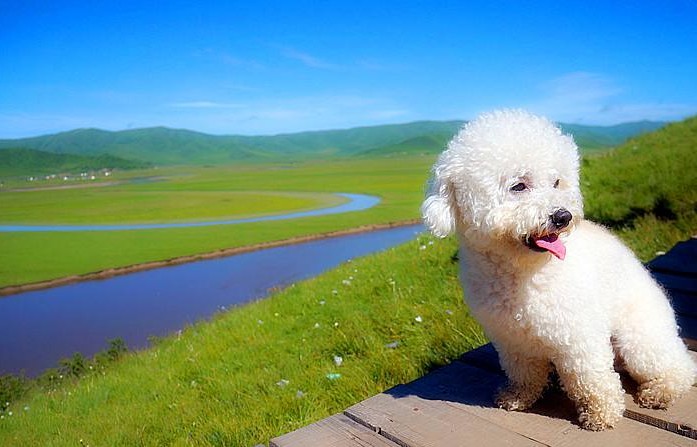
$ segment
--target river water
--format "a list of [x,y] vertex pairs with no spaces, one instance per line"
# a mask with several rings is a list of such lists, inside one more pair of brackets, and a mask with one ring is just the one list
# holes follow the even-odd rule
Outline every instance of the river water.
[[410,240],[423,230],[421,224],[330,238],[164,268],[134,273],[103,280],[88,281],[42,290],[11,295],[0,299],[0,374],[24,372],[27,376],[34,376],[76,352],[89,357],[106,348],[108,340],[121,337],[131,350],[146,347],[150,336],[164,336],[226,308],[266,296],[270,289],[287,286],[297,281],[315,276],[350,259],[383,250]]

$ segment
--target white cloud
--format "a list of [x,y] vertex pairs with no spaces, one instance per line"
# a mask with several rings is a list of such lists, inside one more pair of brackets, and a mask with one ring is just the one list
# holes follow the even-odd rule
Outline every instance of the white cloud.
[[679,120],[697,112],[697,104],[634,103],[622,86],[612,78],[598,73],[584,72],[572,72],[544,82],[539,85],[541,100],[522,105],[536,113],[543,114],[558,122],[605,125],[609,125],[647,119],[661,121]]
[[611,79],[597,73],[581,72],[573,72],[542,82],[539,86],[541,99],[527,106],[532,111],[546,115],[557,121],[576,122],[588,119],[612,102],[615,97],[623,92]]

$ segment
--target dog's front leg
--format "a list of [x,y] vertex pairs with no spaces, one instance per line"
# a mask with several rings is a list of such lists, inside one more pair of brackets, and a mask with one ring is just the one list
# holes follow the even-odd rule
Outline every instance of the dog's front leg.
[[496,346],[499,353],[499,360],[508,378],[508,384],[498,392],[495,401],[499,407],[508,410],[524,410],[530,407],[539,399],[547,385],[551,371],[551,363],[546,359],[528,357],[520,352],[509,352]]
[[624,401],[624,394],[619,375],[613,368],[613,354],[611,345],[594,345],[596,349],[589,351],[572,350],[559,359],[555,359],[555,364],[562,385],[568,395],[575,403],[581,426],[586,429],[596,431],[614,427],[622,417],[625,408]]

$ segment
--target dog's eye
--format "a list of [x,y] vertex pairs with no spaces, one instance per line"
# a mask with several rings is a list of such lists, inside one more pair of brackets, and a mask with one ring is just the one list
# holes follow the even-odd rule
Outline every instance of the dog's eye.
[[516,192],[521,192],[527,189],[526,183],[520,182],[511,187],[510,190]]
[[559,187],[560,181],[560,179],[557,179],[554,184],[553,186],[555,189]]

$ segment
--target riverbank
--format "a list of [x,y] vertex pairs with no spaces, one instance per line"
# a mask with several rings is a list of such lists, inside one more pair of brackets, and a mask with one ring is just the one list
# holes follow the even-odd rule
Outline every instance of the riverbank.
[[0,297],[26,292],[40,290],[85,281],[106,279],[122,275],[193,262],[219,258],[266,249],[297,244],[311,241],[398,227],[418,224],[421,220],[413,219],[390,223],[365,225],[350,229],[327,232],[311,235],[295,237],[276,241],[264,242],[246,246],[227,248],[199,254],[176,257],[159,261],[155,261],[108,269],[77,275],[73,275],[50,280],[31,283],[6,286],[0,288]]
[[[457,245],[453,239],[439,240],[424,234],[416,240],[373,256],[354,259],[316,278],[300,282],[268,298],[223,311],[207,321],[196,323],[155,342],[153,348],[125,354],[104,367],[84,360],[28,386],[27,394],[7,399],[7,408],[0,408],[0,445],[75,445],[81,438],[88,445],[255,445],[324,416],[397,383],[411,380],[485,341],[463,302],[457,278],[457,264],[450,259]],[[83,365],[79,380],[70,372]]]

